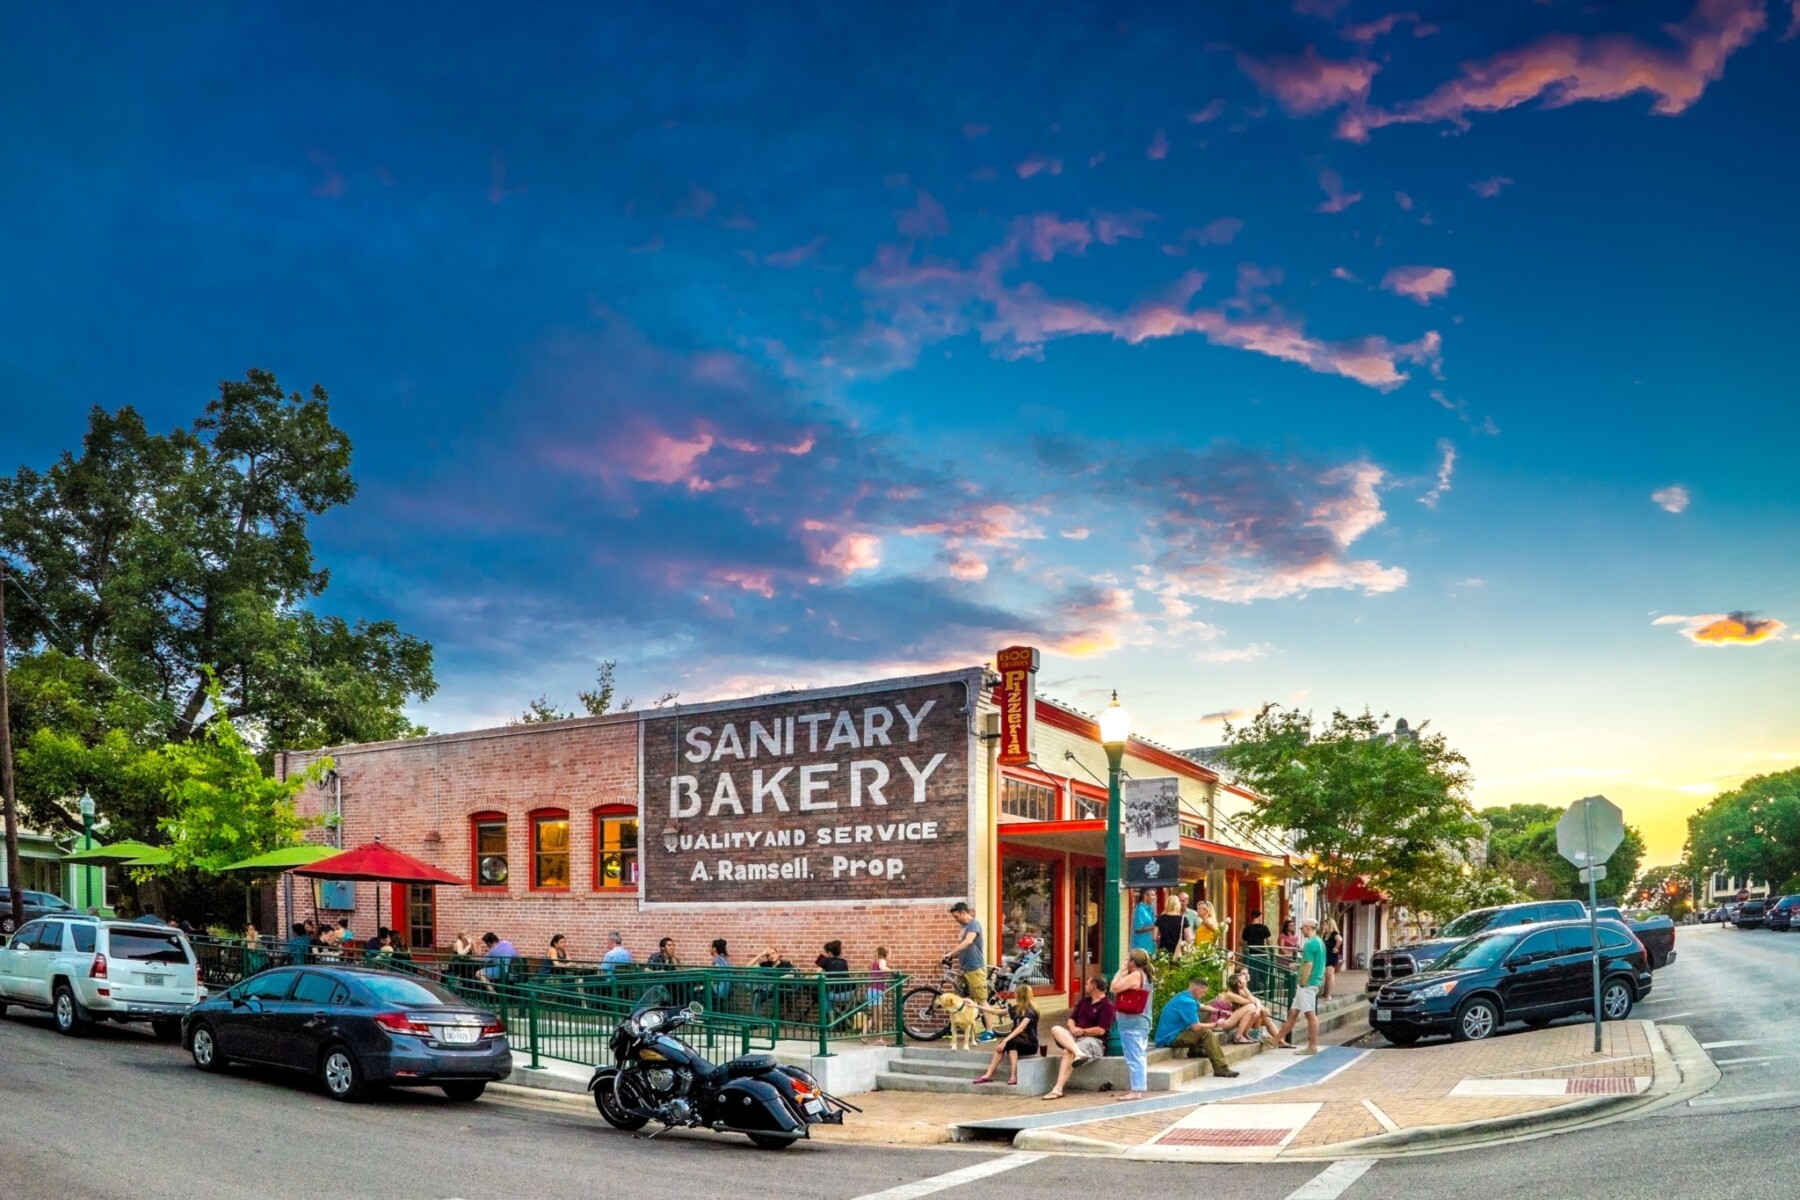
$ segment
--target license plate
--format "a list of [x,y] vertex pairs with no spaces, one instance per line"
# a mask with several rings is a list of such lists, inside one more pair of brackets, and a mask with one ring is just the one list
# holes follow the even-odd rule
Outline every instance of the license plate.
[[1389,1019],[1394,1015],[1394,1010],[1390,1008],[1383,1008],[1377,1007],[1374,1011],[1375,1019],[1380,1020]]
[[823,1101],[816,1098],[807,1100],[804,1104],[804,1109],[809,1115],[822,1116],[826,1111],[826,1106]]
[[466,1045],[475,1043],[479,1036],[479,1029],[472,1027],[452,1027],[443,1027],[441,1040],[448,1044],[459,1045]]
[[165,986],[167,981],[165,976],[154,975],[145,974],[140,976],[140,981],[144,986],[157,987]]

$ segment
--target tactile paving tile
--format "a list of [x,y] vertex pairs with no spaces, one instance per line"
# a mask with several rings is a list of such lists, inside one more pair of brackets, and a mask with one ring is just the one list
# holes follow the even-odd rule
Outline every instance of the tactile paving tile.
[[1574,1095],[1636,1094],[1639,1089],[1639,1081],[1632,1077],[1599,1077],[1597,1078],[1574,1078],[1567,1080],[1567,1094]]
[[1278,1146],[1294,1132],[1289,1129],[1234,1129],[1176,1128],[1165,1133],[1157,1142],[1162,1145],[1208,1146],[1213,1147],[1257,1146]]

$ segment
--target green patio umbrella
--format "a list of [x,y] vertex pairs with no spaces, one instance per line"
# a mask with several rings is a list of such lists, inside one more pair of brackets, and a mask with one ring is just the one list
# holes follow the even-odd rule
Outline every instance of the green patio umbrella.
[[128,863],[141,858],[161,855],[164,863],[167,859],[167,850],[134,840],[127,840],[116,843],[73,852],[64,856],[62,862],[80,864],[114,865]]
[[119,867],[134,868],[159,867],[169,865],[172,855],[166,847],[153,847],[143,854],[131,859],[116,863]]
[[335,847],[306,843],[267,852],[220,868],[221,872],[256,871],[284,871],[298,867],[305,866],[340,853]]

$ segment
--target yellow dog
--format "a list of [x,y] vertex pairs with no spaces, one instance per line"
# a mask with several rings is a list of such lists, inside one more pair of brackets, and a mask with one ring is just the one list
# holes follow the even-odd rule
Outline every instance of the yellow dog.
[[980,1006],[971,1000],[954,993],[944,993],[939,995],[935,1003],[949,1018],[952,1049],[973,1049],[977,1034],[982,1027]]

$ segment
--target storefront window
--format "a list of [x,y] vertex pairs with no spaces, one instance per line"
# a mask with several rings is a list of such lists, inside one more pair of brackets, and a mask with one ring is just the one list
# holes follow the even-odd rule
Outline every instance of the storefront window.
[[1048,786],[1007,777],[1002,779],[1001,810],[1005,814],[1039,822],[1053,821],[1057,819],[1057,790]]
[[614,814],[596,813],[595,860],[595,889],[636,889],[639,877],[639,822],[634,810],[622,810]]
[[473,818],[473,865],[472,876],[475,888],[504,890],[509,878],[507,850],[507,820],[501,814],[479,814]]
[[[1002,952],[1009,966],[1015,966],[1026,953],[1036,954],[1036,968],[1015,979],[1015,983],[1028,983],[1035,988],[1051,987],[1056,948],[1053,941],[1056,905],[1054,863],[1044,860],[1007,857],[1002,864],[1002,899],[1004,928],[1001,942]],[[1029,936],[1035,943],[1028,952],[1020,947],[1020,939]]]
[[1077,820],[1101,820],[1105,819],[1106,801],[1105,795],[1093,796],[1078,789],[1073,793],[1074,805],[1073,818]]
[[565,811],[534,815],[532,823],[533,837],[533,888],[545,890],[567,890],[570,885],[569,821]]

